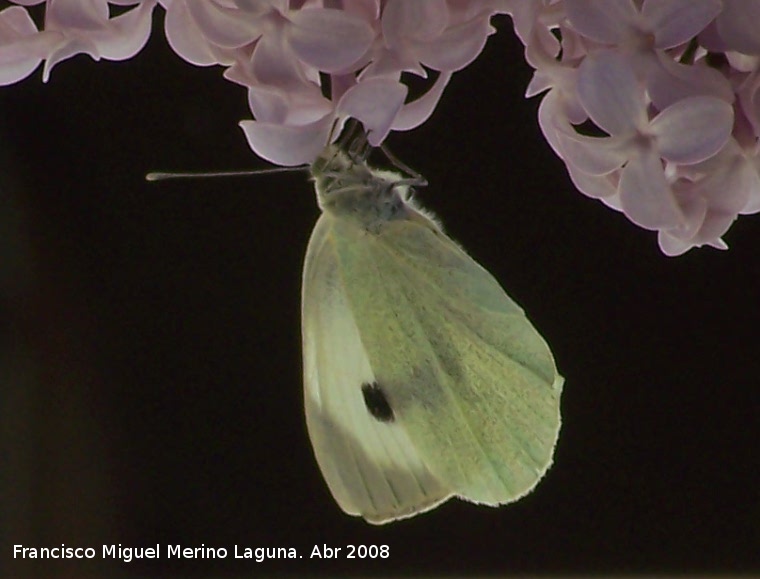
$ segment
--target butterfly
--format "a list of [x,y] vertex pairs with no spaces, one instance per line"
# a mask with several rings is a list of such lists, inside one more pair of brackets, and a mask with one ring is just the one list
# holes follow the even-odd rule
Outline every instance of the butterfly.
[[306,422],[315,457],[331,493],[342,510],[378,525],[427,511],[452,497],[490,506],[512,502],[530,492],[550,467],[560,427],[560,400],[563,384],[549,347],[518,306],[491,275],[445,234],[439,222],[412,199],[411,188],[420,180],[369,166],[359,146],[328,145],[310,168],[321,213],[309,241],[304,264],[302,294],[302,331]]

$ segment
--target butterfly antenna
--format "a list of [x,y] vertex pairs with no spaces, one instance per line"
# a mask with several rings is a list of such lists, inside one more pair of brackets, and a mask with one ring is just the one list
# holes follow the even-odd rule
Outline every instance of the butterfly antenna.
[[349,118],[346,123],[345,127],[342,134],[338,140],[338,145],[341,150],[349,151],[357,137],[357,131],[362,130],[358,120],[353,118]]
[[367,159],[371,151],[371,147],[368,141],[366,132],[363,129],[350,143],[348,152],[350,157],[364,163]]
[[[369,143],[366,131],[357,119],[349,118],[344,131],[338,142],[338,149],[345,151],[352,163],[358,162],[364,163],[374,149]],[[384,145],[380,145],[379,148],[394,167],[409,176],[409,178],[400,180],[399,184],[409,185],[415,187],[423,187],[428,185],[428,181],[418,172],[414,170],[400,160]]]
[[345,151],[352,163],[362,163],[366,161],[371,151],[371,147],[368,142],[365,129],[357,119],[349,118],[344,131],[339,140],[338,146],[341,150]]
[[412,186],[423,187],[427,186],[428,182],[426,178],[418,172],[414,170],[400,160],[390,151],[388,147],[383,144],[380,144],[379,148],[394,167],[409,175],[410,179],[404,179],[404,183]]
[[176,179],[206,178],[247,176],[291,172],[301,172],[310,170],[309,164],[292,167],[278,167],[254,170],[229,171],[209,172],[150,172],[145,175],[145,179],[150,182],[163,180]]

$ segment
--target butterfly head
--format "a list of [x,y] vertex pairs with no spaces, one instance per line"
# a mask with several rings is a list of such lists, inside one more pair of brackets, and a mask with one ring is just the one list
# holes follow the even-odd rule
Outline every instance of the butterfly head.
[[310,170],[315,186],[319,205],[322,211],[339,218],[347,218],[365,229],[372,231],[379,229],[385,222],[406,218],[408,211],[407,202],[409,195],[409,186],[400,174],[371,168],[364,158],[350,154],[335,145],[329,145],[312,164]]

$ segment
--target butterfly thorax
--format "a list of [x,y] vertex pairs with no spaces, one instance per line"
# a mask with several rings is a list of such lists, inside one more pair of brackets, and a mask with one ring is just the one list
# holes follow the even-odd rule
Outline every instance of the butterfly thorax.
[[403,178],[396,173],[370,168],[365,161],[352,159],[343,152],[333,147],[328,147],[325,151],[312,165],[311,171],[317,193],[318,203],[322,211],[340,219],[347,219],[363,229],[377,233],[384,223],[395,220],[408,218],[410,211],[407,201],[409,187],[403,183]]

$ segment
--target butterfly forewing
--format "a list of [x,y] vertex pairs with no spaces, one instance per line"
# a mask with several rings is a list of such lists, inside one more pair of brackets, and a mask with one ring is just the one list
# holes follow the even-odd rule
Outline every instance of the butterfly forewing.
[[403,427],[389,419],[383,403],[393,412],[393,402],[384,398],[384,387],[377,380],[367,357],[344,286],[344,276],[337,258],[332,230],[335,220],[324,214],[316,226],[308,248],[303,280],[303,336],[306,416],[309,433],[318,463],[334,497],[345,512],[362,516],[370,522],[380,523],[411,515],[431,508],[452,494],[428,470]]
[[355,321],[375,379],[384,384],[398,421],[433,474],[444,482],[459,496],[479,503],[498,504],[513,501],[531,490],[549,466],[558,433],[561,384],[549,349],[516,304],[505,293],[496,280],[437,229],[415,221],[389,223],[377,236],[346,230],[335,236],[341,270],[348,273],[344,283],[351,310],[362,313]]

